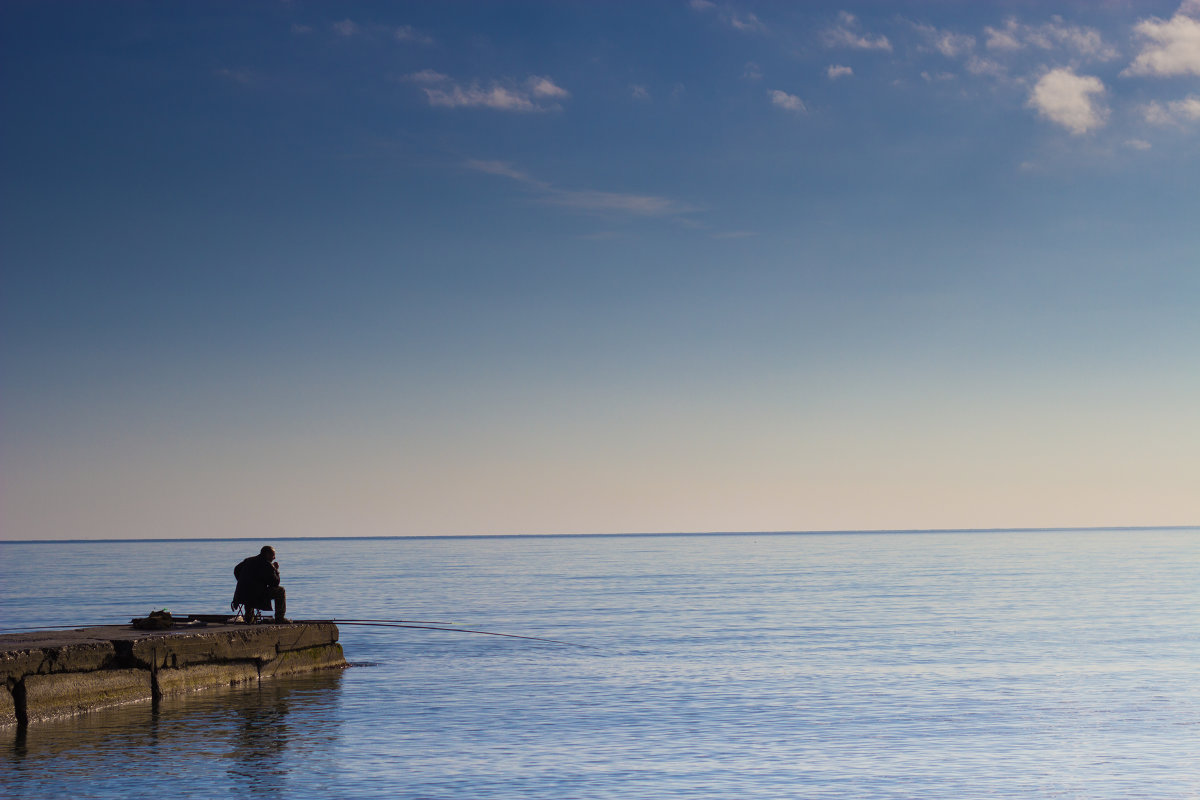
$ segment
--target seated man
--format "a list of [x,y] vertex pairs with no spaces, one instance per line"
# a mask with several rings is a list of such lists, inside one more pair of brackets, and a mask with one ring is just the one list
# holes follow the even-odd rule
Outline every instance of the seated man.
[[245,604],[247,621],[251,621],[255,610],[271,610],[274,599],[275,621],[278,623],[289,622],[285,617],[286,605],[286,597],[284,589],[280,584],[279,565],[274,561],[276,553],[272,547],[264,546],[258,555],[244,559],[234,569],[234,575],[238,579],[231,607],[235,608],[239,605]]

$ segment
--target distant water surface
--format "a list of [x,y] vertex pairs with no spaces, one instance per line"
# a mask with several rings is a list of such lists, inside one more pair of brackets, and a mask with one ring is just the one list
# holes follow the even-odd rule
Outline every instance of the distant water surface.
[[[1136,531],[314,540],[275,540],[294,618],[390,618],[454,622],[459,626],[571,641],[584,648],[450,632],[343,626],[342,641],[353,668],[94,713],[73,721],[0,732],[8,746],[0,762],[0,796],[19,798],[231,797],[454,798],[1048,798],[1200,798],[1200,529]],[[233,563],[258,550],[258,541],[0,544],[0,627],[120,622],[163,606],[178,612],[221,612],[229,607]]]

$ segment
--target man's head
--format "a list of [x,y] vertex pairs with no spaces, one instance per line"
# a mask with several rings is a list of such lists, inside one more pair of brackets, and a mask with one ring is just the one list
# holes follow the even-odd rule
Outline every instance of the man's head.
[[268,560],[274,560],[276,556],[275,550],[270,546],[263,546],[260,551],[260,555]]

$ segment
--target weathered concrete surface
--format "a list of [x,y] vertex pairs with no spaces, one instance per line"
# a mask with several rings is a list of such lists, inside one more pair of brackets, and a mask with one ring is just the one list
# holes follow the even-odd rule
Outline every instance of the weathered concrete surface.
[[252,660],[226,663],[196,664],[180,668],[160,669],[155,673],[156,687],[160,696],[170,696],[213,687],[256,681],[260,680],[259,665]]
[[14,700],[11,693],[7,687],[0,688],[0,727],[15,724],[17,720]]
[[113,642],[118,652],[139,666],[147,668],[180,667],[195,664],[241,660],[268,661],[283,652],[336,642],[338,638],[337,626],[330,623],[307,623],[300,625],[225,625],[214,631],[215,626],[196,630],[170,630],[158,632],[134,631],[135,636],[121,637]]
[[85,712],[90,709],[152,699],[152,682],[150,671],[138,669],[102,670],[90,672],[64,672],[26,676],[24,683],[24,716],[28,723]]
[[7,681],[29,674],[40,673],[88,671],[106,668],[113,665],[116,653],[113,642],[99,632],[110,630],[105,627],[73,631],[28,633],[0,636],[0,678]]
[[320,669],[346,666],[336,625],[326,622],[288,624],[235,625],[220,623],[178,627],[157,631],[138,630],[129,625],[95,627],[71,631],[0,635],[0,726],[33,722],[107,706]]

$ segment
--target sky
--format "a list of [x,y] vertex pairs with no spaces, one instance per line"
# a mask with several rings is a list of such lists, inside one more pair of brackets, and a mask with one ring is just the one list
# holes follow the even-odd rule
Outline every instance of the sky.
[[1160,2],[425,2],[85,3],[8,1],[0,5],[0,258],[0,537],[7,539],[344,536],[1197,525],[1200,511],[1200,0]]

